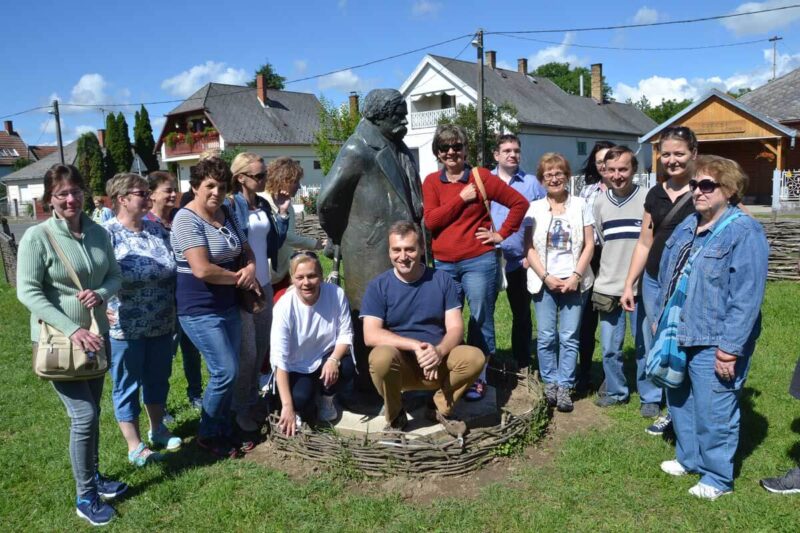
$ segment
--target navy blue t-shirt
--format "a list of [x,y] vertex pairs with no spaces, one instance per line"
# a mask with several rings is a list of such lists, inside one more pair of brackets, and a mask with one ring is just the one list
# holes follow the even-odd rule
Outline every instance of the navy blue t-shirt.
[[407,283],[400,280],[392,269],[380,274],[369,283],[362,299],[360,317],[370,316],[381,319],[385,328],[398,335],[437,345],[446,334],[445,321],[446,311],[463,307],[457,287],[451,277],[446,273],[425,267],[423,275],[414,283]]

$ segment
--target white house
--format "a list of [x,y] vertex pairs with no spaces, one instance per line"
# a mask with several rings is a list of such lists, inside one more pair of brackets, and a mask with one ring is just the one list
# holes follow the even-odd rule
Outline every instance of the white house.
[[207,150],[237,148],[262,155],[266,161],[282,156],[289,156],[298,161],[304,169],[304,185],[320,185],[324,176],[312,146],[315,132],[319,129],[320,102],[313,94],[267,89],[263,76],[258,75],[256,88],[214,83],[207,84],[166,115],[166,122],[155,147],[160,150],[162,163],[177,163],[181,191],[189,190],[190,169],[197,163],[201,154]]
[[[592,97],[569,95],[548,79],[527,75],[527,59],[518,59],[518,72],[495,67],[495,52],[487,52],[487,62],[484,67],[484,96],[498,106],[506,102],[516,106],[522,146],[522,167],[532,173],[542,153],[553,151],[562,153],[569,161],[574,173],[578,173],[595,142],[603,139],[627,145],[635,151],[641,148],[637,138],[657,126],[652,120],[632,105],[602,101],[602,65],[592,65]],[[409,130],[404,140],[417,157],[422,177],[437,169],[437,163],[431,149],[434,131],[440,117],[444,115],[453,116],[457,105],[477,104],[477,63],[427,54],[399,89],[406,99],[409,112]],[[637,153],[641,170],[651,167],[651,150],[647,147]]]

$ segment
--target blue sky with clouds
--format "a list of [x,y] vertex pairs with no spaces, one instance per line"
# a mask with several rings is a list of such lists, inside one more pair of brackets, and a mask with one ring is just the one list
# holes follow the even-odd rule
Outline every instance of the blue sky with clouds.
[[[48,104],[56,97],[63,103],[100,104],[126,104],[184,98],[209,81],[244,84],[260,64],[268,60],[290,81],[374,60],[470,33],[481,27],[488,32],[576,28],[680,20],[799,4],[800,0],[769,0],[760,2],[676,0],[664,2],[573,0],[569,2],[417,0],[213,1],[207,0],[114,2],[45,0],[4,10],[1,45],[3,82],[0,86],[0,116]],[[764,40],[776,34],[784,38],[778,44],[778,75],[800,67],[800,8],[759,15],[690,24],[619,30],[518,35],[486,35],[484,48],[497,51],[498,66],[516,69],[516,58],[527,57],[531,68],[548,61],[565,61],[579,65],[603,62],[606,77],[619,101],[645,94],[655,103],[664,98],[695,98],[710,88],[732,89],[762,85],[772,76],[772,45]],[[340,103],[352,89],[363,92],[376,87],[399,87],[426,53],[422,52],[321,78],[287,84],[287,90],[311,92]],[[44,110],[10,118],[28,144],[54,144],[53,122]],[[98,109],[63,106],[62,110],[65,141],[102,126],[102,115]],[[463,39],[428,50],[436,54],[474,61],[476,51]],[[763,42],[725,48],[685,51],[643,51],[587,48],[582,46],[621,48],[676,48],[747,42],[755,40]],[[157,134],[165,113],[177,104],[147,105]],[[133,108],[123,108],[132,127]]]

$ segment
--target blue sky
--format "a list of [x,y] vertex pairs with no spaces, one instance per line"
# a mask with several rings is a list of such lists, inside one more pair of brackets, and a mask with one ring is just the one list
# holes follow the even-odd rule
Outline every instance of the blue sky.
[[[469,33],[481,27],[490,32],[606,26],[643,22],[673,21],[797,4],[800,0],[770,0],[761,2],[676,0],[661,2],[574,0],[569,2],[416,0],[375,1],[362,0],[270,1],[160,1],[115,2],[44,0],[6,10],[2,20],[2,83],[0,87],[0,117],[50,103],[54,97],[65,103],[101,104],[149,102],[184,98],[209,81],[243,84],[266,59],[289,81],[370,61]],[[800,8],[760,15],[700,23],[621,30],[523,35],[527,39],[551,40],[551,44],[500,35],[486,35],[485,49],[497,51],[498,65],[515,69],[517,58],[528,57],[530,67],[555,59],[585,66],[599,61],[618,101],[645,94],[655,103],[664,98],[695,98],[710,88],[732,89],[762,85],[772,76],[772,45],[767,42],[698,51],[639,51],[584,48],[575,45],[660,48],[693,47],[763,40],[778,34],[778,75],[800,66]],[[287,90],[311,92],[341,103],[352,89],[363,92],[376,87],[399,87],[426,53],[418,53],[323,78],[287,84]],[[53,122],[44,110],[10,117],[28,144],[54,144]],[[82,132],[101,128],[102,114],[97,108],[62,107],[64,139],[70,141]],[[436,54],[474,60],[475,52],[466,38],[428,50]],[[157,134],[164,114],[177,104],[147,105]],[[133,108],[122,108],[133,126]]]

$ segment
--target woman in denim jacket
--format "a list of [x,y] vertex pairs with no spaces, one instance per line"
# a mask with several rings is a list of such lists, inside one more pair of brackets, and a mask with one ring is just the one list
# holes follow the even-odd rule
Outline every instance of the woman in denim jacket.
[[671,475],[700,474],[700,481],[688,491],[698,498],[713,500],[732,491],[735,453],[738,445],[740,421],[739,399],[760,330],[760,307],[763,300],[767,275],[768,245],[762,225],[749,216],[740,216],[704,247],[715,224],[742,211],[736,206],[747,186],[747,177],[736,162],[716,156],[704,155],[697,158],[695,178],[689,182],[697,214],[690,216],[677,227],[666,243],[659,270],[658,317],[675,286],[682,268],[691,255],[702,246],[703,250],[693,264],[678,332],[678,341],[687,354],[687,376],[679,388],[667,389],[668,401],[676,435],[676,459],[663,462],[660,469]]

